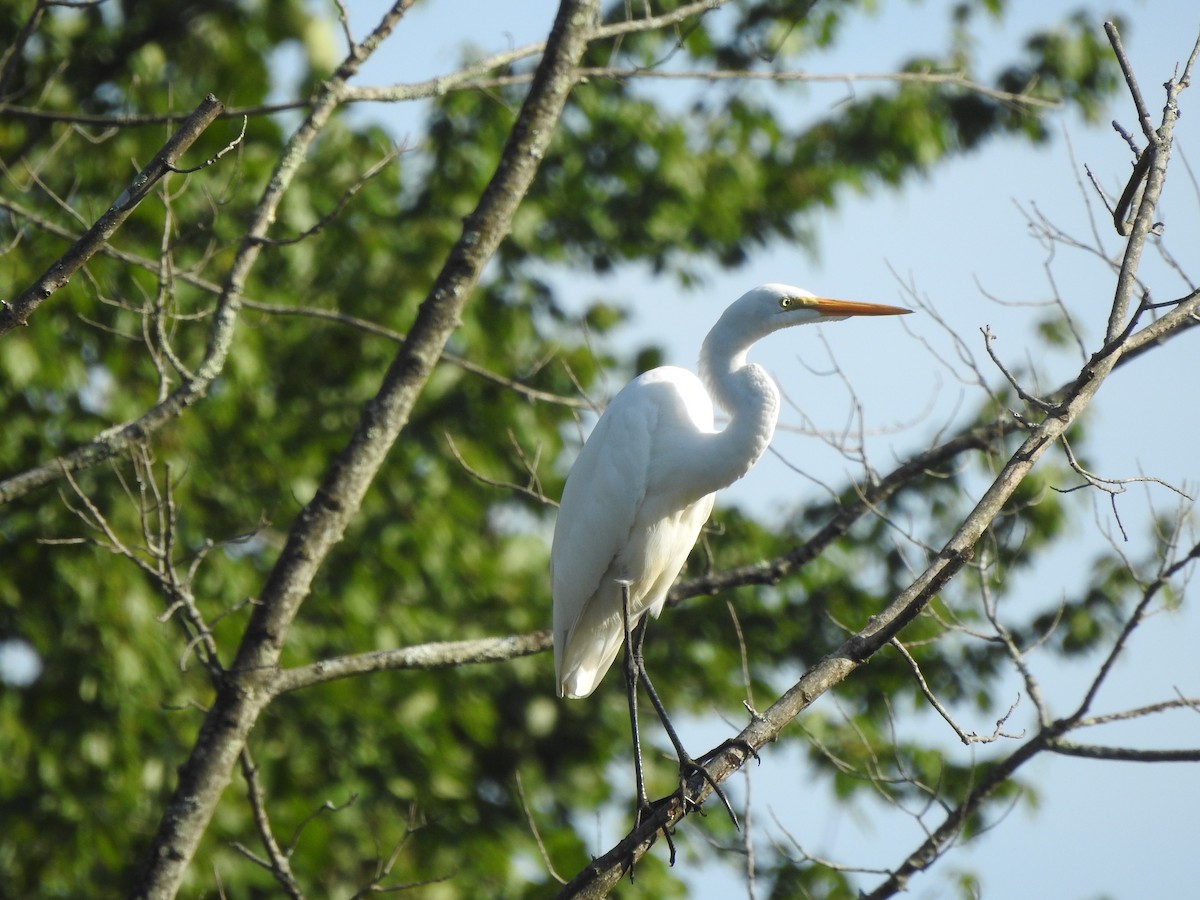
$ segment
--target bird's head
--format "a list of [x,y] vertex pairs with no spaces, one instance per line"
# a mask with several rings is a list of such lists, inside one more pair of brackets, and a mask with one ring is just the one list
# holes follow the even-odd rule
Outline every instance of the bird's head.
[[780,329],[801,324],[837,321],[854,316],[882,316],[908,314],[911,310],[897,306],[819,297],[801,288],[782,284],[764,284],[748,292],[728,307],[718,323],[736,344],[755,340]]
[[750,291],[734,304],[741,305],[744,300],[756,315],[779,324],[770,329],[805,322],[821,322],[836,321],[855,316],[881,316],[907,314],[913,312],[906,308],[881,304],[819,297],[801,288],[782,284],[765,284]]

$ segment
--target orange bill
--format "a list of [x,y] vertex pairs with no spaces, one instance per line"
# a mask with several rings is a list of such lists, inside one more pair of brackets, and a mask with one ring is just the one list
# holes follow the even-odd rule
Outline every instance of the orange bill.
[[909,314],[913,310],[895,306],[856,301],[852,301],[824,298],[813,298],[805,304],[826,316],[879,316]]

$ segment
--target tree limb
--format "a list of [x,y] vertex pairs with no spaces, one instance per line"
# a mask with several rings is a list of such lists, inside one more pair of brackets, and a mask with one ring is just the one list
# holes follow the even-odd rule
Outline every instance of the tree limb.
[[1050,743],[1046,749],[1057,754],[1085,758],[1115,761],[1155,763],[1174,762],[1200,762],[1200,748],[1162,749],[1144,749],[1075,743],[1060,739]]
[[[575,68],[586,47],[597,16],[598,0],[564,0],[560,7],[538,73],[523,104],[495,172],[434,283],[378,392],[365,406],[348,445],[331,464],[315,496],[294,520],[285,546],[261,592],[231,668],[206,717],[142,867],[135,894],[139,897],[173,897],[230,778],[232,767],[259,715],[273,697],[270,685],[290,627],[326,554],[341,538],[392,444],[398,438],[484,267],[510,229],[513,215],[532,182],[575,81]],[[326,93],[332,94],[396,25],[412,0],[400,0],[362,44],[355,45]]]
[[553,645],[550,629],[525,634],[457,641],[436,642],[395,649],[370,652],[322,660],[308,665],[280,670],[271,686],[272,694],[277,695],[337,679],[376,672],[406,669],[430,669],[509,660],[548,650]]

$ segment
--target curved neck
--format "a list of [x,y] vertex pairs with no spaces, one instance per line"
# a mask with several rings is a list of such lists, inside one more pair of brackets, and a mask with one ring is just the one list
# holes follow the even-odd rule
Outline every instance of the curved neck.
[[709,492],[725,487],[745,475],[765,451],[773,435],[778,418],[780,402],[778,389],[762,367],[745,362],[748,348],[761,335],[718,333],[721,329],[715,327],[703,343],[699,364],[700,376],[717,405],[730,415],[730,422],[723,431],[713,434],[701,451],[702,463]]

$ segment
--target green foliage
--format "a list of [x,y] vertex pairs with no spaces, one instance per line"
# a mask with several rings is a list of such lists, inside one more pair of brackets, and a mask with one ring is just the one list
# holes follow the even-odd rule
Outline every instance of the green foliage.
[[769,900],[786,900],[798,897],[835,899],[855,896],[857,892],[849,877],[844,873],[832,868],[823,866],[804,865],[787,860],[773,867]]
[[[332,321],[266,310],[281,305],[350,316],[402,333],[493,170],[522,89],[451,92],[432,105],[418,151],[383,169],[330,221],[302,242],[263,247],[226,366],[203,400],[148,441],[145,459],[126,457],[61,484],[7,505],[0,520],[0,637],[21,636],[47,663],[35,684],[0,695],[0,868],[10,895],[120,894],[154,829],[214,689],[153,579],[111,548],[114,538],[145,562],[169,493],[175,519],[169,556],[182,572],[194,566],[196,603],[227,663],[287,532],[395,355],[394,339]],[[547,264],[605,271],[633,262],[686,279],[699,258],[732,267],[772,240],[806,240],[813,215],[853,191],[900,183],[1004,133],[1043,139],[1046,125],[1027,111],[953,87],[909,82],[865,94],[817,122],[787,122],[776,96],[737,87],[680,104],[600,77],[580,87],[535,186],[450,347],[476,367],[566,397],[661,360],[653,347],[616,360],[603,342],[625,313],[599,300],[584,314],[588,339],[543,279]],[[545,654],[505,664],[375,675],[304,690],[275,702],[250,738],[277,836],[298,834],[293,869],[324,896],[347,896],[367,883],[396,846],[395,882],[447,879],[427,896],[543,896],[551,889],[516,786],[559,868],[582,867],[590,856],[590,811],[629,792],[602,777],[612,761],[628,762],[624,695],[608,686],[587,703],[559,703],[550,694],[550,658]],[[556,498],[578,428],[575,408],[527,398],[503,384],[443,361],[344,540],[325,563],[286,642],[285,666],[375,649],[539,629],[548,625],[547,507],[469,476],[526,484],[531,466],[545,495]],[[152,327],[157,313],[183,367],[201,361],[219,285],[283,144],[286,120],[254,114],[238,151],[145,201],[111,243],[125,258],[100,255],[24,329],[0,339],[0,456],[6,476],[44,461],[145,410],[181,381]],[[296,0],[127,4],[50,9],[8,70],[5,100],[48,112],[114,115],[184,112],[210,90],[231,105],[260,105],[280,75],[273,56],[287,45],[308,52],[306,86],[330,70],[310,5]],[[18,290],[67,247],[32,217],[79,232],[59,198],[91,222],[160,146],[170,126],[117,127],[98,141],[94,127],[12,116],[0,132],[7,198],[27,211],[0,218],[4,280]],[[732,599],[751,654],[750,687],[762,698],[865,622],[908,574],[880,519],[871,519],[778,589],[739,589]],[[682,50],[697,66],[762,68],[755,46],[775,47],[780,69],[837,40],[858,3],[735,5],[736,28],[717,30],[704,20],[684,33]],[[744,693],[740,651],[722,597],[691,601],[672,615],[675,642],[648,642],[650,669],[673,666],[694,686],[688,697],[665,689],[673,708],[735,708]],[[870,748],[889,745],[888,706],[920,704],[907,664],[884,653],[838,693],[850,719],[806,718],[812,756],[847,797],[870,784],[830,765],[830,754],[865,765]],[[327,127],[281,208],[272,236],[290,239],[318,223],[391,144],[388,134],[347,117]],[[1092,111],[1113,77],[1084,22],[1038,38],[998,83]],[[188,894],[211,892],[213,864],[228,896],[271,896],[271,877],[230,848],[259,845],[242,782],[234,778],[191,874]],[[721,534],[692,565],[719,568],[779,555],[837,510],[835,505],[799,511],[791,533],[777,534],[732,510],[717,517]],[[938,642],[937,622],[922,618],[906,634],[940,693],[984,704],[997,656]],[[991,539],[1002,566],[1017,567],[1065,523],[1045,477],[1024,491]],[[1065,611],[1064,653],[1091,647],[1130,581],[1101,564],[1094,592]],[[964,472],[952,467],[897,494],[885,511],[901,516],[920,508],[932,534],[961,512]],[[772,896],[844,896],[843,874],[782,863]],[[960,795],[972,778],[915,742],[894,747],[895,762]],[[605,64],[646,64],[674,48],[675,34],[631,35]],[[655,858],[637,870],[648,896],[681,895],[680,882]],[[193,163],[217,154],[241,124],[223,119],[187,155]],[[32,2],[0,11],[0,46],[12,47]],[[105,517],[111,535],[88,526],[83,498]],[[170,246],[171,273],[158,270],[164,233]]]

